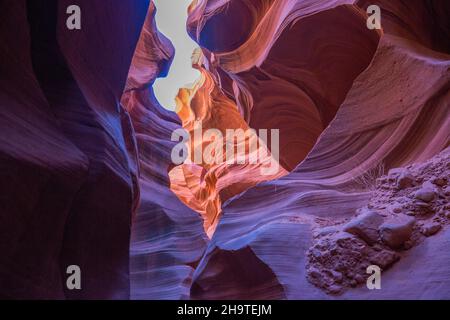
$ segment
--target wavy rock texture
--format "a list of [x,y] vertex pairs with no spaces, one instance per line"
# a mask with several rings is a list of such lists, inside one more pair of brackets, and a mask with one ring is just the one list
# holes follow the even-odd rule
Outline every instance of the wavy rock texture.
[[[219,14],[203,22],[197,22],[196,15],[209,15],[208,4],[203,14],[194,9],[189,24],[192,35],[199,32],[200,27],[205,24],[198,37],[199,44],[203,44],[204,38],[222,42],[239,43],[238,39],[227,39],[240,34],[231,32],[223,41],[222,34],[216,32],[220,23],[224,25],[233,24],[234,14],[233,7],[238,6],[235,10],[249,10],[255,19],[261,14],[260,20],[251,21],[255,25],[245,42],[236,47],[231,45],[216,52],[215,43],[207,42],[205,49],[212,50],[213,70],[220,78],[225,90],[235,99],[244,118],[252,128],[280,128],[281,165],[290,171],[302,160],[314,145],[318,137],[334,116],[355,78],[369,63],[377,46],[379,34],[365,27],[365,15],[353,6],[335,6],[344,2],[314,3],[306,1],[273,1],[265,6],[266,12],[259,12],[262,8],[250,6],[249,2],[239,1],[232,1],[235,5],[227,3]],[[352,41],[348,41],[349,32],[354,37]]]
[[171,164],[171,152],[176,143],[171,141],[172,131],[181,128],[181,123],[176,114],[161,107],[155,98],[151,87],[156,77],[165,75],[173,58],[174,50],[169,40],[157,31],[154,19],[155,11],[154,3],[151,3],[148,12],[146,22],[141,33],[131,66],[125,92],[121,100],[129,114],[134,128],[139,154],[139,165],[140,205],[133,223],[130,254],[131,299],[189,299],[189,290],[194,269],[203,254],[207,240],[200,215],[183,204],[170,189],[168,173]]
[[[6,298],[80,298],[129,299],[129,244],[131,219],[138,202],[138,192],[136,164],[136,144],[129,116],[120,104],[128,70],[144,19],[148,1],[77,1],[87,14],[83,16],[83,28],[79,31],[69,31],[66,26],[66,9],[72,1],[7,0],[0,3],[2,13],[0,55],[0,129],[0,163],[1,167],[0,192],[0,248],[1,252],[0,275],[0,296]],[[82,273],[82,291],[66,291],[66,267],[73,264],[80,266]]]
[[[156,101],[152,87],[155,78],[166,75],[175,53],[170,41],[158,32],[154,21],[155,7],[149,0],[77,0],[83,8],[83,29],[69,32],[64,24],[69,0],[7,0],[0,2],[2,16],[0,54],[0,253],[0,298],[198,299],[415,298],[450,298],[448,203],[448,153],[450,129],[450,5],[447,1],[335,0],[194,0],[189,9],[188,31],[201,47],[193,62],[203,75],[193,88],[181,88],[178,97],[178,114],[166,110]],[[171,132],[182,127],[192,134],[195,119],[203,120],[203,128],[280,129],[280,167],[272,175],[260,175],[260,165],[198,164],[173,165]],[[383,267],[382,290],[368,291],[362,278],[365,265],[374,261]],[[74,263],[82,268],[83,291],[65,291],[65,268]],[[367,30],[365,8],[372,3],[382,7],[382,31]],[[359,272],[345,273],[331,251],[355,263]],[[271,145],[263,146],[263,164],[276,161]],[[373,210],[370,221],[365,220],[367,210]],[[190,143],[191,152],[200,146]]]
[[[305,279],[306,252],[312,245],[313,231],[323,227],[336,225],[353,216],[356,209],[364,207],[372,196],[375,179],[391,168],[422,162],[442,151],[449,143],[449,112],[450,58],[448,54],[449,6],[438,1],[378,1],[383,13],[383,31],[379,33],[366,29],[365,1],[261,1],[257,6],[252,2],[234,1],[197,1],[192,5],[188,25],[191,35],[199,42],[209,58],[209,71],[215,74],[222,89],[238,106],[243,118],[253,128],[281,128],[281,164],[292,173],[280,179],[260,184],[228,200],[222,207],[222,217],[203,258],[195,272],[191,292],[192,298],[325,298],[330,296]],[[402,254],[402,260],[385,273],[392,291],[384,290],[375,293],[364,288],[348,290],[342,297],[377,298],[450,297],[450,276],[442,270],[443,257],[426,261],[427,270],[436,270],[436,276],[418,271],[420,277],[410,282],[405,281],[405,260],[409,261],[408,271],[414,268],[422,271],[422,265],[412,260],[425,261],[424,246],[440,247],[446,244],[446,231],[437,239],[429,238],[418,246]],[[242,27],[228,33],[226,25],[242,25],[236,21],[244,15],[248,17]],[[415,286],[424,287],[427,281],[433,282],[439,279],[443,284],[418,292]],[[249,272],[256,276],[247,282]],[[246,264],[247,259],[255,262]]]
[[[191,138],[188,148],[190,156],[188,161],[172,169],[169,173],[171,184],[171,190],[185,203],[190,207],[200,213],[204,220],[204,228],[210,238],[213,234],[220,218],[222,202],[263,181],[279,178],[288,172],[280,166],[277,159],[268,150],[266,144],[259,138],[255,132],[251,132],[247,123],[243,120],[236,104],[230,99],[218,88],[216,79],[212,74],[202,67],[204,56],[200,56],[194,66],[201,72],[201,78],[193,89],[181,89],[177,98],[178,114],[182,121],[182,126],[189,134]],[[206,137],[208,129],[219,130],[221,136],[212,135],[199,141],[196,140],[196,129]],[[244,132],[242,138],[235,138],[232,142],[226,131],[231,129]],[[215,150],[208,153],[213,156],[214,163],[208,163],[203,157],[211,149]],[[233,155],[226,158],[231,147],[226,144],[232,145]],[[203,158],[199,163],[194,159],[199,156]]]
[[[358,215],[342,224],[315,229],[313,245],[308,251],[308,262],[307,266],[308,278],[314,284],[330,293],[338,294],[350,287],[355,287],[359,284],[365,284],[367,276],[366,269],[368,265],[376,265],[386,271],[401,258],[404,252],[406,257],[411,249],[422,244],[426,237],[434,236],[449,224],[450,212],[449,200],[450,190],[449,186],[450,166],[450,147],[424,163],[406,166],[405,168],[392,168],[387,175],[377,179],[368,206],[357,211]],[[439,293],[446,296],[446,290]]]

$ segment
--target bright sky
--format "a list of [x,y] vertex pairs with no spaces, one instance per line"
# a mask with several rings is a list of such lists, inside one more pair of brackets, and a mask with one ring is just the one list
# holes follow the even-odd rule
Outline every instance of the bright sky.
[[175,98],[180,87],[190,87],[200,76],[199,71],[192,68],[191,57],[194,50],[198,45],[189,36],[186,29],[187,13],[187,9],[192,0],[153,0],[157,9],[156,18],[156,23],[159,30],[162,33],[171,41],[174,46],[176,51],[173,63],[166,78],[158,78],[153,85],[155,96],[163,107],[169,110],[175,111]]

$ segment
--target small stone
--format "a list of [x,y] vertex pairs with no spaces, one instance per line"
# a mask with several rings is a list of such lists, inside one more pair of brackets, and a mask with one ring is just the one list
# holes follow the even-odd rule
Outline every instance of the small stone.
[[446,183],[445,179],[443,178],[436,177],[432,179],[432,183],[436,185],[441,187],[445,185]]
[[410,199],[408,197],[404,196],[403,197],[399,197],[397,200],[398,203],[401,204],[409,203],[410,201]]
[[390,247],[395,249],[401,247],[406,241],[410,239],[413,229],[415,223],[415,219],[405,215],[403,215],[396,218],[386,222],[381,225],[380,228],[381,239]]
[[397,179],[396,185],[398,189],[402,190],[413,186],[414,184],[415,179],[414,178],[409,172],[405,171],[406,172],[402,172]]
[[435,222],[428,225],[423,226],[421,231],[422,231],[423,234],[428,237],[429,236],[431,236],[437,233],[442,227],[439,223],[438,223]]
[[415,196],[415,198],[421,200],[425,202],[430,202],[435,199],[436,194],[434,190],[428,187],[424,187],[426,188],[422,188],[416,191]]
[[401,205],[397,204],[393,205],[392,205],[390,209],[393,213],[402,213],[403,211],[403,209]]
[[383,218],[375,211],[366,208],[366,209],[361,210],[362,213],[344,226],[344,231],[357,236],[364,240],[367,244],[374,244],[378,239],[378,228],[383,222]]
[[399,260],[399,257],[395,252],[387,250],[383,250],[383,251],[377,253],[370,257],[370,262],[376,265],[377,265],[383,269],[385,269],[394,263]]
[[309,277],[310,276],[314,278],[319,278],[323,276],[321,274],[320,271],[316,268],[313,267],[308,270]]
[[354,280],[358,283],[363,283],[365,281],[363,276],[359,275],[361,274],[356,274],[354,278]]
[[329,270],[329,274],[331,278],[333,278],[336,283],[342,283],[343,279],[343,277],[342,273],[337,271],[331,270]]
[[417,207],[424,208],[428,208],[430,207],[430,203],[425,202],[421,201],[416,201],[415,204]]
[[332,285],[328,287],[328,291],[332,294],[337,294],[341,293],[342,289],[342,287],[338,285]]
[[321,257],[322,256],[321,252],[317,249],[316,248],[312,248],[310,251],[310,252],[314,257],[315,258],[317,259]]
[[424,202],[419,200],[414,203],[415,204],[415,208],[414,208],[417,213],[419,213],[423,211],[428,211],[431,207],[431,203]]

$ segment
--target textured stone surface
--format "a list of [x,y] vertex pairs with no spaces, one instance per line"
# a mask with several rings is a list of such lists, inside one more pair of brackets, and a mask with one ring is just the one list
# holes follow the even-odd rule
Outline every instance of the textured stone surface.
[[415,222],[413,218],[406,216],[397,217],[393,220],[388,221],[384,223],[380,226],[380,232],[382,241],[392,248],[399,248],[407,241],[411,238]]
[[[135,156],[135,140],[127,113],[120,104],[128,70],[144,19],[148,1],[133,0],[125,2],[109,1],[77,1],[87,12],[108,12],[107,15],[86,14],[83,19],[83,30],[70,33],[65,24],[66,8],[72,1],[17,0],[0,2],[0,10],[2,14],[0,54],[0,164],[1,168],[0,191],[0,248],[2,255],[0,266],[0,297],[12,298],[84,298],[125,299],[129,297],[129,245],[131,218],[138,201],[138,192]],[[79,265],[83,273],[83,291],[65,291],[66,267],[73,264]]]
[[364,209],[362,213],[356,218],[348,223],[344,227],[344,231],[358,236],[368,243],[371,244],[375,243],[378,239],[379,235],[378,228],[383,222],[383,217],[378,214],[377,212],[366,209]]
[[[192,36],[207,50],[208,70],[219,78],[222,91],[235,101],[243,118],[251,127],[282,128],[281,135],[285,149],[281,151],[280,163],[291,173],[277,180],[261,183],[223,203],[220,221],[194,277],[193,288],[200,284],[204,287],[218,279],[210,276],[220,269],[214,254],[228,249],[231,254],[248,247],[273,270],[283,287],[287,298],[325,297],[305,281],[305,263],[310,263],[309,248],[313,247],[317,233],[333,238],[341,231],[332,229],[334,225],[343,225],[351,219],[357,209],[367,205],[389,220],[398,214],[423,216],[435,208],[434,202],[428,207],[410,200],[417,188],[414,181],[402,185],[403,191],[390,200],[391,192],[398,190],[396,178],[383,177],[378,189],[375,182],[390,169],[406,167],[412,163],[420,163],[436,155],[448,145],[448,92],[450,63],[447,38],[431,36],[437,32],[447,34],[445,14],[432,15],[434,11],[446,7],[440,2],[399,2],[377,1],[385,14],[383,33],[369,32],[365,26],[365,1],[274,1],[257,4],[241,1],[200,1],[192,9],[188,26]],[[388,272],[396,273],[399,255],[380,241],[381,253],[373,255],[372,262],[379,263]],[[221,26],[232,24],[239,11],[252,12],[252,22],[233,33],[227,34]],[[351,291],[339,290],[352,284],[344,280],[344,285],[324,280],[328,284],[325,292],[336,293],[345,291],[344,295],[353,296]],[[421,240],[419,227],[404,245],[412,251]],[[241,289],[228,287],[222,297],[241,297]],[[437,289],[426,292],[428,296],[448,296],[448,292]],[[422,13],[415,15],[404,14],[406,9]],[[339,273],[330,273],[330,279],[339,279]],[[439,19],[439,24],[425,24],[432,19]],[[432,171],[446,164],[437,161]],[[204,289],[200,296],[205,299],[210,295]],[[292,250],[294,243],[296,249],[300,243],[304,251]],[[220,298],[218,292],[211,292],[211,297]],[[329,43],[333,50],[324,50]],[[325,270],[334,269],[331,263]],[[195,296],[200,292],[196,289],[192,292]],[[369,253],[376,249],[368,246]],[[359,292],[362,297],[372,296]],[[326,30],[322,36],[318,29]]]
[[167,72],[173,57],[174,49],[169,41],[157,31],[154,18],[155,8],[151,3],[147,16],[130,68],[125,92],[122,98],[122,103],[130,115],[137,143],[139,172],[140,202],[131,230],[130,263],[131,299],[189,299],[192,274],[205,249],[207,239],[200,215],[183,204],[170,189],[168,173],[172,164],[170,155],[175,143],[170,140],[173,131],[181,127],[181,122],[175,113],[167,111],[156,101],[151,86],[156,77]]
[[[186,28],[203,50],[192,60],[203,76],[193,89],[180,90],[178,114],[166,111],[157,102],[151,89],[155,78],[166,74],[175,52],[169,40],[156,30],[153,4],[147,0],[78,0],[83,7],[84,25],[80,32],[68,33],[63,18],[69,0],[8,0],[0,2],[2,16],[0,54],[0,251],[0,298],[260,299],[377,299],[450,298],[449,209],[450,62],[449,1],[335,0],[199,0],[192,3]],[[183,127],[191,132],[193,119],[200,118],[207,128],[280,129],[280,169],[271,176],[260,176],[258,166],[218,164],[214,166],[174,166],[170,159],[172,131]],[[84,279],[82,292],[65,292],[63,274],[67,264],[80,264]],[[372,3],[382,6],[382,31],[367,30],[365,8]],[[376,264],[382,268],[382,290],[366,290],[367,265]],[[264,161],[273,161],[270,152]]]

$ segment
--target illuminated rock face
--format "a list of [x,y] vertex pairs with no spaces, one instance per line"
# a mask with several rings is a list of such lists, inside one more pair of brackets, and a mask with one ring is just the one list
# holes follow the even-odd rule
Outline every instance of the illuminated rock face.
[[[15,298],[195,299],[412,298],[450,298],[448,176],[450,56],[449,2],[439,1],[268,0],[196,0],[190,5],[187,29],[202,50],[194,55],[194,67],[203,75],[193,88],[181,89],[177,98],[178,113],[167,111],[156,101],[152,87],[156,78],[167,74],[174,57],[173,44],[156,29],[154,4],[147,0],[107,1],[79,0],[85,11],[84,29],[76,33],[65,32],[63,16],[70,1],[11,0],[0,3],[0,12],[9,12],[2,21],[0,52],[0,173],[0,248],[0,297]],[[269,151],[261,164],[173,164],[171,134],[180,127],[193,132],[196,119],[207,129],[280,129],[280,168],[271,175],[261,175],[261,165],[274,159]],[[363,276],[367,262],[382,266],[383,290],[368,291]],[[65,270],[71,264],[80,265],[84,279],[82,292],[64,290]],[[372,3],[382,7],[382,31],[367,30],[365,8]],[[341,266],[332,251],[356,265]],[[369,210],[376,221],[360,225]],[[17,24],[30,26],[11,33]],[[109,12],[101,18],[91,12]],[[357,259],[358,250],[363,250],[363,259]],[[188,145],[193,152],[199,145]]]
[[[426,286],[426,282],[448,277],[445,257],[433,260],[422,253],[426,245],[442,251],[448,241],[447,223],[426,222],[422,228],[425,235],[439,231],[438,235],[425,240],[416,227],[404,247],[391,249],[377,230],[371,230],[373,237],[368,245],[359,235],[339,235],[345,227],[358,219],[353,216],[369,204],[379,211],[393,195],[375,190],[376,179],[391,169],[430,159],[448,145],[448,99],[449,69],[448,42],[433,36],[446,21],[445,16],[431,27],[422,23],[437,7],[414,4],[423,15],[417,22],[412,15],[402,15],[403,6],[380,2],[383,11],[389,11],[382,31],[371,31],[366,28],[365,2],[347,1],[234,1],[194,1],[190,8],[188,27],[190,34],[202,46],[202,52],[196,54],[194,65],[203,76],[193,88],[180,90],[177,100],[178,117],[162,110],[152,97],[151,91],[133,90],[125,94],[140,143],[141,186],[147,188],[133,228],[132,257],[132,296],[142,298],[193,298],[197,299],[244,298],[330,298],[338,294],[348,297],[374,298],[373,292],[366,289],[364,283],[364,263],[378,263],[384,269],[390,291],[378,293],[376,298],[410,297],[420,297],[421,293],[411,289],[404,292],[395,283],[396,278],[405,279],[416,258],[428,266],[417,281],[408,283],[409,288]],[[196,120],[202,120],[203,129],[252,128],[281,129],[280,172],[270,177],[260,175],[257,166],[241,166],[193,164],[173,165],[170,160],[170,131],[182,127],[192,134]],[[333,278],[313,279],[313,274],[339,274],[336,259],[325,265],[312,258],[315,244],[325,241],[332,246],[347,237],[360,246],[381,246],[377,249],[370,248],[354,274],[342,274],[342,281],[338,286]],[[152,66],[148,79],[140,89],[150,85],[158,72],[164,73],[159,62],[168,60],[167,55],[158,55],[136,69]],[[140,46],[154,49],[149,52],[170,52],[170,45],[155,43],[153,37],[141,37]],[[446,286],[426,294],[438,297],[450,297]],[[439,202],[431,206],[440,218],[446,209]],[[337,251],[351,261],[355,250]],[[416,186],[394,197],[413,196]],[[135,61],[145,56],[138,48]],[[389,219],[400,219],[390,210]],[[406,249],[410,249],[399,259],[398,252]],[[187,146],[193,151],[199,146],[194,143]],[[154,190],[164,196],[151,197]],[[446,162],[436,159],[437,168]],[[152,28],[146,34],[156,34]]]
[[181,121],[174,112],[168,111],[157,102],[151,86],[158,75],[166,74],[174,55],[174,49],[169,40],[157,31],[154,19],[155,8],[152,3],[149,8],[148,15],[137,46],[131,66],[125,92],[122,98],[122,103],[130,115],[136,139],[138,152],[140,196],[140,203],[132,227],[130,254],[130,267],[131,299],[188,299],[191,280],[194,270],[205,249],[207,237],[203,228],[200,215],[182,203],[170,189],[168,170],[172,166],[171,152],[176,143],[171,141],[172,131],[181,128]]
[[[222,204],[222,216],[205,254],[194,275],[191,293],[193,298],[240,298],[245,290],[254,298],[326,298],[342,292],[342,288],[331,287],[332,283],[316,283],[307,275],[308,251],[315,243],[315,234],[326,226],[339,226],[351,220],[356,210],[365,206],[373,196],[375,180],[389,169],[426,161],[448,146],[450,65],[448,27],[448,5],[438,1],[407,3],[384,1],[268,1],[252,2],[235,0],[225,1],[196,1],[192,6],[188,25],[191,35],[202,46],[209,63],[207,68],[215,77],[223,92],[236,103],[244,120],[253,128],[280,128],[281,146],[280,162],[291,173],[282,178],[260,184]],[[445,278],[445,284],[425,293],[430,297],[450,297],[450,278],[443,268],[444,258],[429,259],[423,252],[424,245],[439,249],[448,243],[448,224],[444,222],[444,231],[405,252],[400,262],[384,265],[391,290],[374,293],[358,282],[358,288],[345,291],[344,297],[376,298],[423,297],[415,288],[424,288],[427,282]],[[378,4],[382,9],[384,30],[377,32],[366,29],[366,8],[368,4]],[[405,279],[408,270],[421,269],[424,263],[429,271],[417,271],[421,276],[396,288],[395,279]],[[267,275],[251,281],[244,281],[249,270]],[[247,259],[259,262],[248,265],[239,262]],[[436,231],[440,229],[433,226],[424,229]],[[449,208],[439,207],[441,213]],[[233,26],[232,33],[225,26]]]

